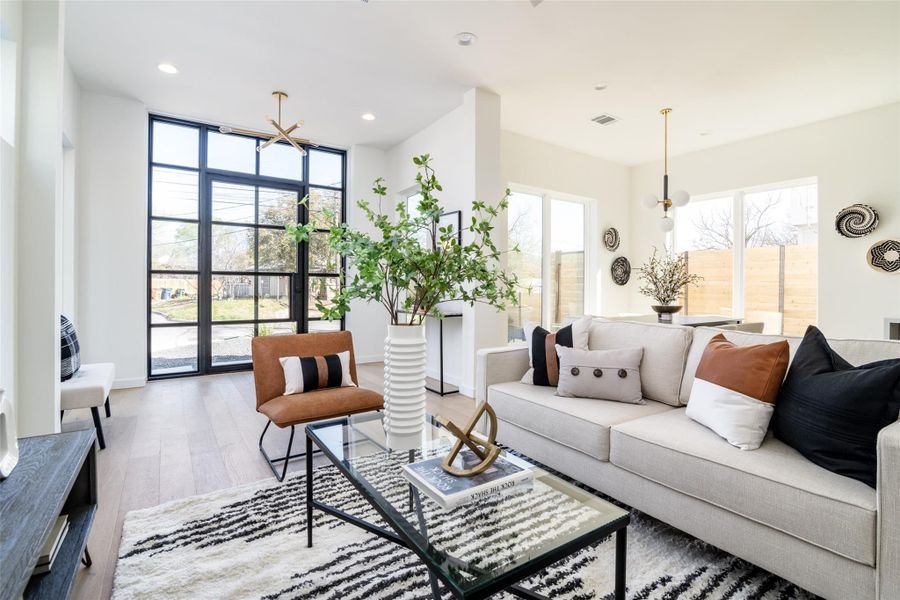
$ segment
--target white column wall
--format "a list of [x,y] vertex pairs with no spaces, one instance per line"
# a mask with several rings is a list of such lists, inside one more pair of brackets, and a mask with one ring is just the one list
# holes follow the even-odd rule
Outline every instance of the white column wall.
[[56,2],[27,2],[23,4],[21,83],[21,142],[19,158],[19,183],[17,213],[17,326],[16,347],[18,436],[31,436],[59,431],[59,318],[61,302],[61,271],[58,261],[58,247],[62,232],[61,214],[62,192],[62,129],[64,4]]
[[[500,96],[478,88],[466,92],[464,103],[472,111],[474,118],[474,192],[471,200],[477,199],[494,205],[504,195],[505,185],[501,177],[501,140],[500,119],[501,115]],[[471,342],[464,339],[465,350],[468,354],[463,367],[464,380],[468,395],[474,396],[475,367],[475,356],[478,349],[506,344],[507,313],[485,304],[476,303],[472,308],[472,329],[464,328],[464,335],[470,331],[472,335]],[[504,215],[496,220],[492,240],[501,251],[508,246],[506,220]]]
[[[380,149],[363,145],[353,145],[348,152],[349,176],[347,191],[347,222],[352,228],[375,234],[375,228],[368,222],[356,203],[362,198],[374,203],[377,199],[371,190],[374,179],[387,175],[387,153]],[[357,363],[380,362],[384,357],[384,340],[386,336],[389,319],[386,309],[380,304],[375,302],[369,303],[356,300],[351,303],[351,310],[346,316],[346,329],[352,332]]]
[[[411,159],[416,155],[431,154],[433,167],[444,190],[438,194],[445,211],[461,210],[463,228],[471,219],[471,202],[476,199],[495,204],[501,199],[503,187],[499,177],[500,159],[500,97],[484,90],[474,89],[463,94],[462,105],[388,151],[390,176],[386,179],[392,197],[399,202],[402,192],[414,187],[417,170]],[[463,319],[445,319],[444,324],[444,381],[458,385],[464,394],[473,396],[475,355],[477,349],[504,340],[501,317],[491,308],[454,303],[453,307],[447,307],[445,311],[462,310]],[[438,376],[438,322],[428,319],[426,334],[429,340],[428,375],[434,377]],[[467,231],[463,240],[464,244],[472,238]]]
[[78,253],[77,234],[77,170],[76,165],[79,148],[79,135],[78,126],[80,106],[80,86],[69,64],[65,61],[63,78],[62,161],[62,239],[58,251],[62,280],[62,297],[61,312],[77,324],[77,257]]
[[0,387],[15,405],[17,397],[16,390],[16,362],[17,238],[16,215],[17,211],[19,135],[20,107],[19,103],[21,70],[22,1],[0,1],[0,71],[0,163]]

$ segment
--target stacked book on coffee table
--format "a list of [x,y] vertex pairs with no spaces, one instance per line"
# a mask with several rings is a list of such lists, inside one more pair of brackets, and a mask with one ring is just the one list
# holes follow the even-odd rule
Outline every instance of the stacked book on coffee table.
[[[455,476],[443,470],[441,463],[445,460],[443,456],[403,465],[403,473],[418,489],[444,509],[450,509],[489,497],[532,486],[534,477],[533,465],[517,457],[507,454],[500,457],[484,472],[470,477]],[[464,469],[480,464],[481,459],[469,450],[463,450],[458,456],[454,465]]]

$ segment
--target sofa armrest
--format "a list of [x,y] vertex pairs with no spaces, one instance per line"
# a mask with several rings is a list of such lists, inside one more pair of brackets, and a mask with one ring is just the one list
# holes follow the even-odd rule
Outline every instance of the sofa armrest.
[[882,599],[895,598],[900,586],[900,421],[882,429],[877,438],[877,504],[878,524],[876,565],[878,597]]
[[529,368],[529,362],[527,345],[512,345],[478,350],[476,358],[476,376],[475,395],[477,401],[487,400],[487,388],[492,384],[520,380]]

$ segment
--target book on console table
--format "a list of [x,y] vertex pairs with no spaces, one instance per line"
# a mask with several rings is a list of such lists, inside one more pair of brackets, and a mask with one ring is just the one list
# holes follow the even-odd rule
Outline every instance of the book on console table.
[[[508,455],[499,457],[485,472],[471,477],[461,477],[449,474],[442,469],[443,456],[403,465],[403,471],[406,478],[420,490],[444,509],[451,509],[461,505],[531,485],[534,477],[532,465],[517,457]],[[470,468],[480,463],[481,459],[470,450],[462,450],[453,465],[463,469]]]

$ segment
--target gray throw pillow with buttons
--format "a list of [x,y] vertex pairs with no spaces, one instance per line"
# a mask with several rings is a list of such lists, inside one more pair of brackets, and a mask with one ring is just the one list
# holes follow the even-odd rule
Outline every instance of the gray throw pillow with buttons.
[[601,399],[634,404],[645,404],[641,393],[640,364],[643,353],[643,348],[629,348],[606,350],[582,350],[555,345],[559,360],[560,372],[556,395],[564,397],[575,397]]

